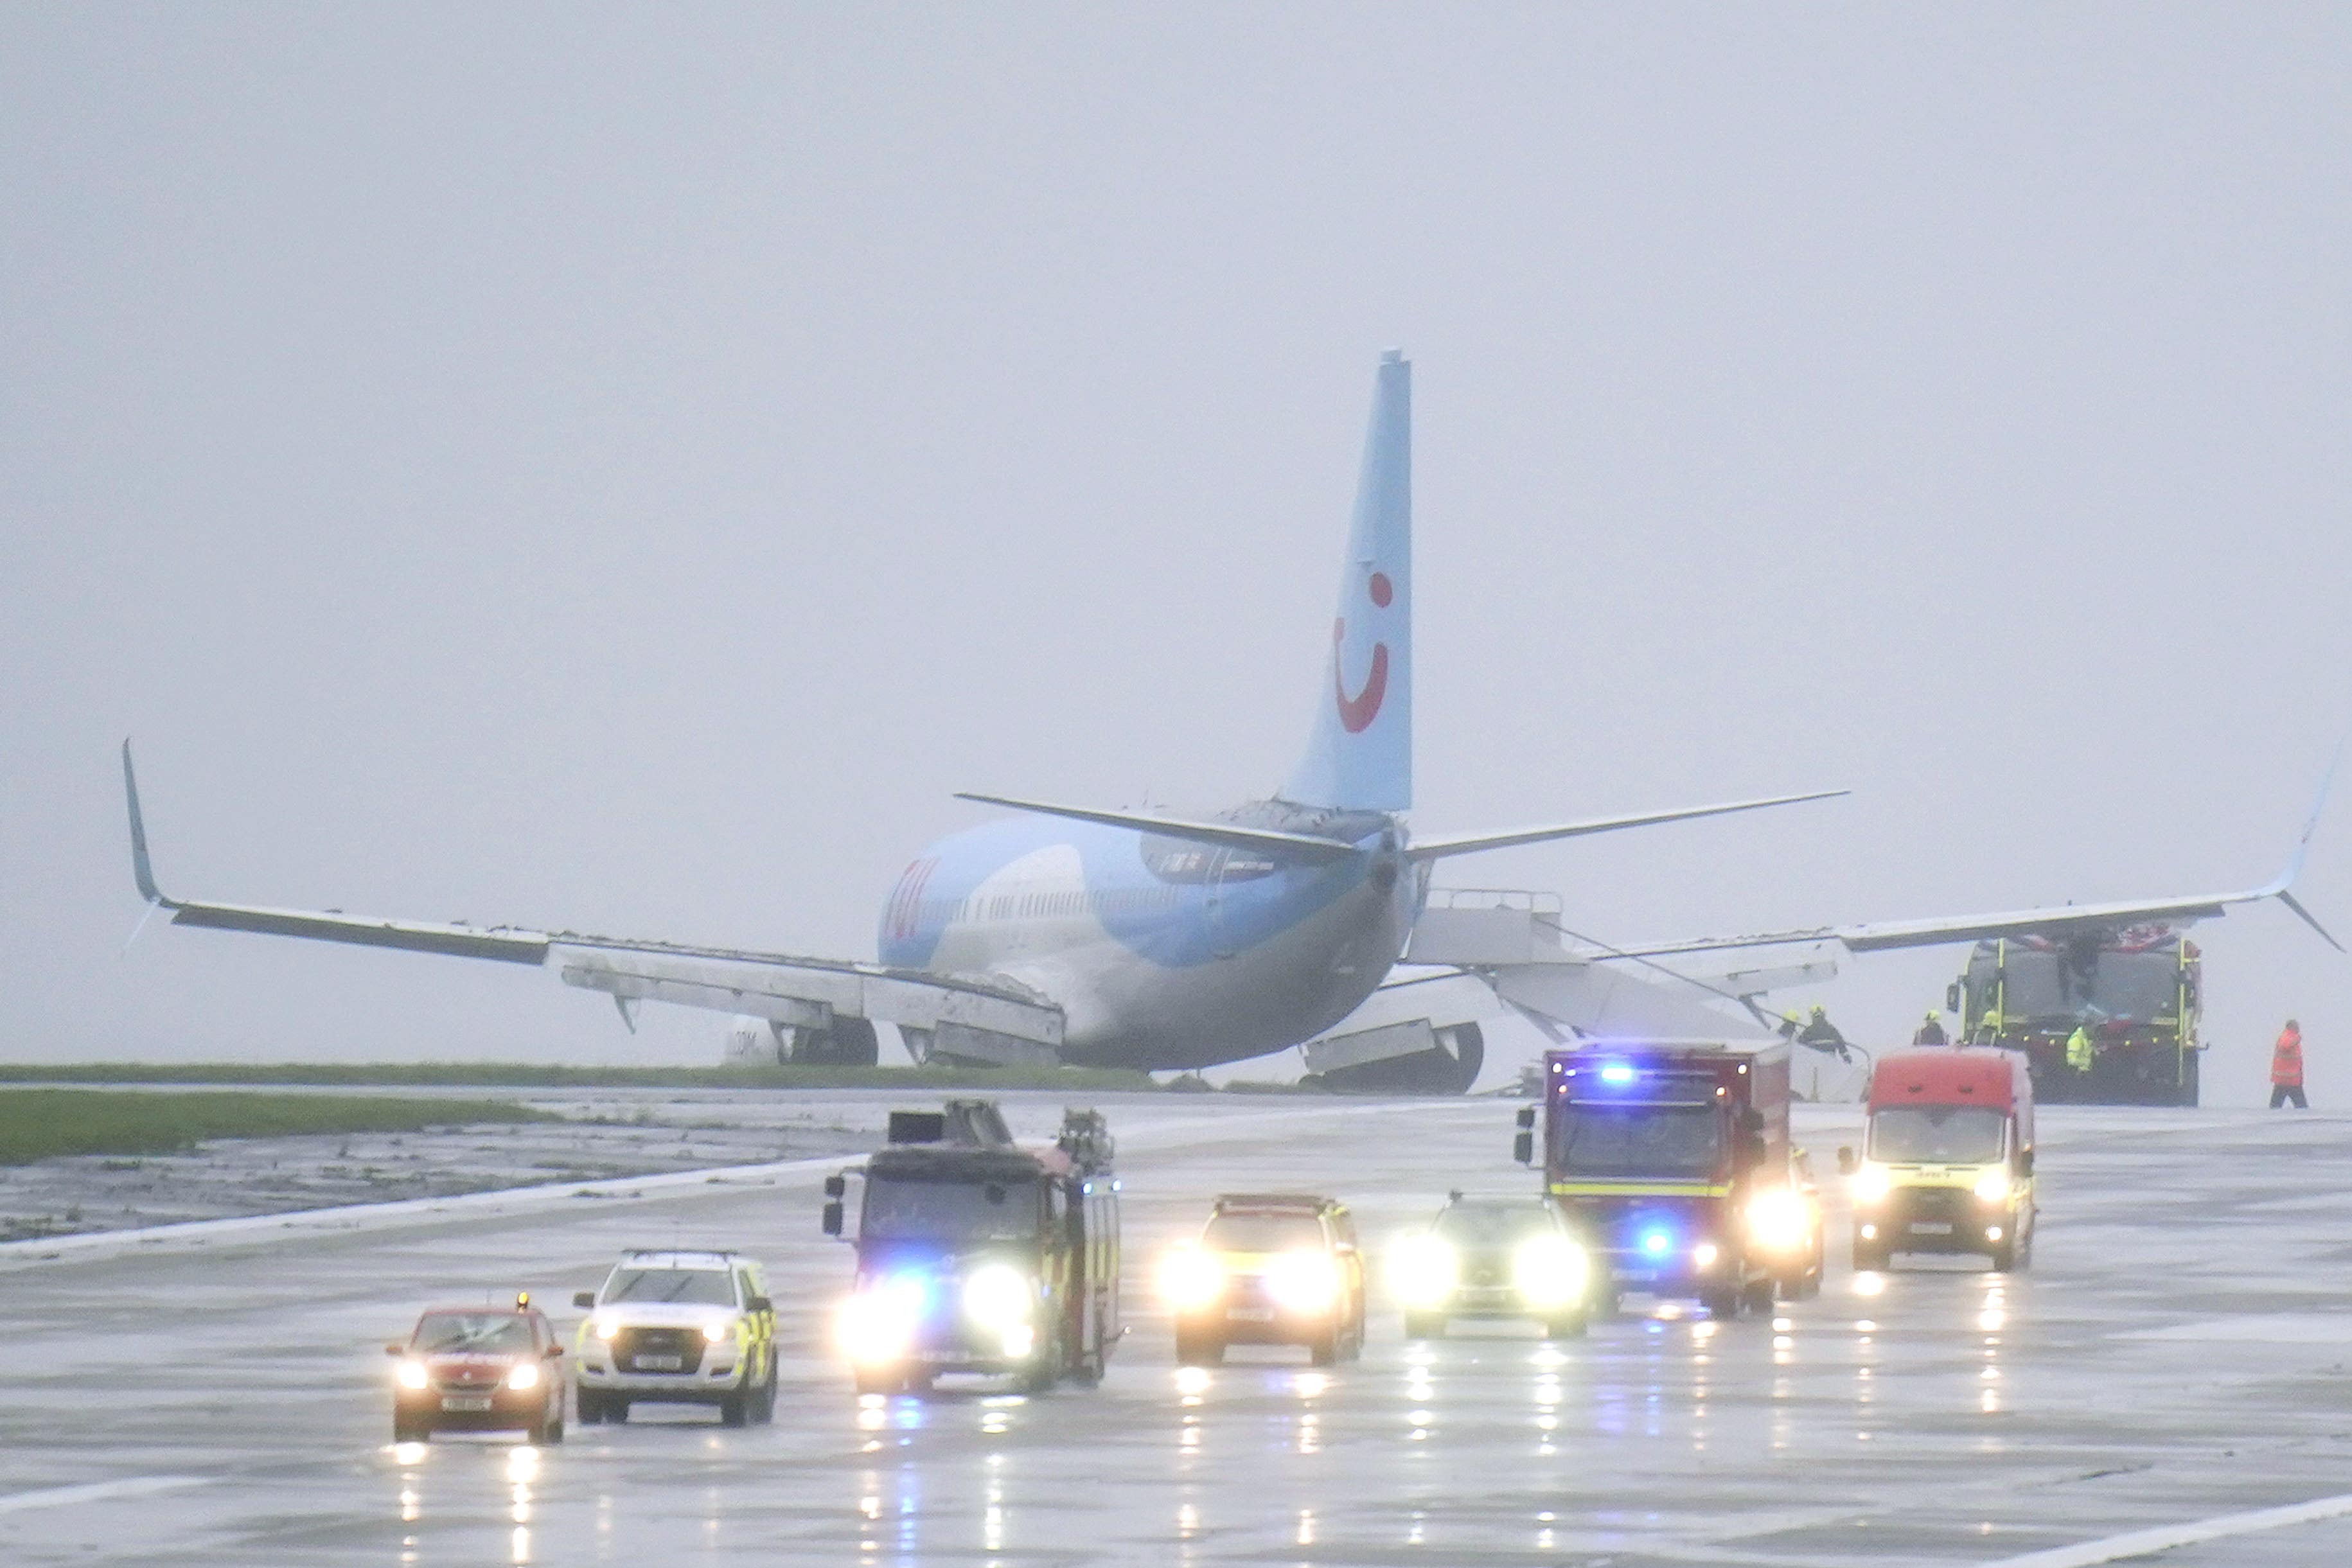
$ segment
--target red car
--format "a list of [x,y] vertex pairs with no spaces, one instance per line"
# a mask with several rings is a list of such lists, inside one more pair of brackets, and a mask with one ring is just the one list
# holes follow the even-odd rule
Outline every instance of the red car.
[[559,1444],[563,1438],[566,1380],[553,1363],[564,1354],[550,1322],[522,1295],[513,1308],[455,1307],[429,1310],[422,1315],[408,1342],[386,1344],[386,1354],[395,1359],[393,1426],[394,1442],[422,1441],[441,1430],[522,1430],[533,1444]]

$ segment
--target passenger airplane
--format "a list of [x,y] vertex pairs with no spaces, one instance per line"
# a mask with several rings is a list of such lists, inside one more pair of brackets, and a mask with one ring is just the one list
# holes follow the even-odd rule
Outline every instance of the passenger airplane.
[[[1412,802],[1412,601],[1409,364],[1392,350],[1381,361],[1336,617],[1305,753],[1278,795],[1196,814],[1099,810],[975,793],[961,798],[1015,812],[935,843],[907,865],[881,910],[876,964],[502,927],[453,925],[168,899],[152,873],[127,739],[122,756],[136,883],[151,907],[172,910],[173,923],[552,967],[566,984],[609,993],[632,1028],[635,1005],[652,999],[737,1014],[730,1058],[865,1065],[877,1060],[877,1020],[896,1024],[915,1060],[1106,1065],[1153,1071],[1203,1068],[1268,1054],[1347,1027],[1370,1029],[1425,1009],[1403,985],[1353,1019],[1405,954],[1438,860],[1473,852],[1823,799],[1843,791],[1819,791],[1414,841],[1404,820]],[[2288,891],[2302,849],[2284,876],[2240,893],[1671,943],[1586,954],[1595,963],[1828,939],[1860,952],[2098,924],[2205,917],[2238,903],[2276,897],[2310,920]],[[1612,1009],[1638,991],[1688,1018],[1689,1000],[1618,972],[1604,982]],[[1436,1084],[1465,1089],[1478,1064],[1467,1049],[1441,1064]],[[1422,1040],[1449,1019],[1419,1018]]]
[[770,1060],[870,1063],[877,1059],[876,1020],[896,1023],[916,1060],[1063,1062],[1154,1070],[1193,1069],[1254,1057],[1300,1043],[1342,1020],[1390,975],[1421,912],[1434,862],[1460,854],[1827,798],[1822,791],[1412,841],[1402,816],[1412,802],[1412,627],[1410,364],[1391,350],[1381,363],[1331,640],[1305,754],[1279,795],[1221,810],[1189,814],[1096,810],[973,793],[962,798],[1017,812],[932,844],[907,867],[882,908],[875,965],[545,932],[174,900],[160,892],[151,868],[128,740],[122,750],[135,874],[142,895],[181,925],[291,936],[555,967],[563,982],[612,994],[624,1015],[647,998],[739,1014],[738,1055],[747,1038]]

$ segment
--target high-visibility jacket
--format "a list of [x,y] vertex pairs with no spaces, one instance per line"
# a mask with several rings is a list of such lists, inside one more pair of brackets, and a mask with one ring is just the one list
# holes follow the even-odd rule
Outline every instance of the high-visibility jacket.
[[2094,1061],[2094,1045],[2084,1028],[2078,1027],[2069,1038],[2064,1048],[2068,1068],[2077,1071],[2090,1071]]
[[2271,1081],[2274,1086],[2302,1088],[2304,1081],[2302,1039],[2298,1030],[2290,1029],[2282,1032],[2275,1043],[2271,1071]]

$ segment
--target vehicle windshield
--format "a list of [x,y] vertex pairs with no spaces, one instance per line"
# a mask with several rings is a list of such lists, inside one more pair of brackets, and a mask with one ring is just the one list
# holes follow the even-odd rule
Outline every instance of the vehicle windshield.
[[2143,952],[2101,951],[2077,953],[2074,963],[2059,951],[2011,949],[1998,971],[1991,960],[1980,955],[1971,965],[1970,980],[1974,1007],[1979,1013],[1990,1009],[1998,998],[2004,1018],[2011,1022],[2095,1021],[2111,1019],[2145,1023],[2171,1013],[2177,1005],[2179,973],[2177,950],[2168,946]]
[[442,1312],[425,1314],[417,1326],[411,1347],[419,1352],[431,1354],[527,1353],[534,1347],[534,1336],[529,1321],[512,1312]]
[[2177,1005],[2179,967],[2172,952],[2122,953],[2103,951],[2097,958],[2090,1010],[2095,1017],[2144,1023],[2171,1013]]
[[1726,1163],[1724,1117],[1713,1104],[1672,1105],[1570,1103],[1559,1122],[1558,1160],[1564,1174],[1587,1177],[1706,1179],[1717,1176]]
[[1434,1236],[1468,1251],[1496,1249],[1553,1233],[1553,1220],[1546,1208],[1533,1204],[1491,1205],[1456,1204],[1441,1212],[1433,1228]]
[[1871,1158],[1885,1164],[1982,1165],[1999,1161],[2004,1152],[2006,1113],[1985,1106],[1902,1105],[1880,1109],[1871,1114],[1867,1149]]
[[1320,1248],[1325,1244],[1320,1223],[1313,1214],[1228,1212],[1213,1216],[1203,1234],[1203,1244],[1213,1249],[1235,1252],[1267,1253]]
[[624,1302],[732,1306],[736,1304],[730,1272],[724,1270],[646,1269],[617,1270],[607,1284],[599,1304]]
[[1032,1178],[1003,1181],[927,1181],[870,1176],[865,1187],[860,1239],[958,1242],[1020,1240],[1035,1237],[1040,1226],[1039,1184]]
[[[2069,991],[2068,977],[2060,956],[2054,952],[2011,951],[2001,970],[1999,995],[2003,1013],[2010,1021],[2072,1017],[2076,1008]],[[1989,989],[1987,1007],[1992,994]]]

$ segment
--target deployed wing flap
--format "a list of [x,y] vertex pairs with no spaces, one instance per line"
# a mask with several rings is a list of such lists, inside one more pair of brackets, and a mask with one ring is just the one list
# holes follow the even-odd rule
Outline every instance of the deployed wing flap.
[[767,1018],[778,1023],[819,1029],[828,1027],[836,1014],[921,1028],[954,1023],[1049,1045],[1061,1043],[1064,1019],[1058,1005],[996,977],[964,977],[785,956],[557,937],[550,947],[564,983],[631,1000],[646,999]]

